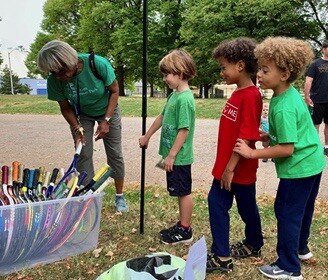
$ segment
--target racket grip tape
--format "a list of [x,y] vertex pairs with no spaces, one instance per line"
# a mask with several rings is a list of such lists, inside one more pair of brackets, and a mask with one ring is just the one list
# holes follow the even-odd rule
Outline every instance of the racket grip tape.
[[18,161],[14,161],[12,164],[12,177],[13,181],[17,182],[18,181],[19,173],[19,163]]
[[50,179],[50,183],[55,183],[56,180],[59,172],[59,169],[58,168],[54,168],[51,175]]
[[2,166],[2,183],[3,185],[7,185],[8,184],[8,180],[9,168],[7,165],[3,165],[5,166]]
[[35,171],[34,169],[30,169],[29,172],[28,182],[27,185],[28,189],[32,189],[33,187],[34,177]]
[[27,187],[29,179],[29,169],[27,168],[26,167],[23,171],[23,177],[22,182],[23,180],[23,186]]

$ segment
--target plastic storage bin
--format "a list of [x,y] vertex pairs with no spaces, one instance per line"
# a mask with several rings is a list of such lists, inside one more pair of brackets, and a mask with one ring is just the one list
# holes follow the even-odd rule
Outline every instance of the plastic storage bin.
[[103,193],[100,193],[64,199],[59,199],[34,203],[3,206],[0,207],[0,276],[38,265],[49,263],[96,248],[98,241],[101,211]]

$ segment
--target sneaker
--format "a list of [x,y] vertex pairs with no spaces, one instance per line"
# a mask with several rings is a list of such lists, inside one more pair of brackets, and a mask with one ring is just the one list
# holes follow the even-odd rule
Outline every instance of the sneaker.
[[124,197],[124,195],[120,196],[115,196],[115,203],[116,211],[119,212],[127,212],[128,210],[128,206]]
[[282,279],[299,280],[303,280],[303,276],[299,273],[288,272],[284,270],[279,268],[275,263],[267,265],[266,265],[259,267],[259,270],[262,274],[271,279]]
[[250,245],[246,243],[246,240],[243,240],[239,242],[230,246],[231,257],[238,258],[256,257],[260,257],[261,255],[261,248],[257,249],[255,249]]
[[207,255],[206,272],[212,272],[216,270],[219,270],[223,272],[231,272],[233,269],[233,263],[232,259],[229,259],[225,261],[222,261],[219,257],[212,253]]
[[192,232],[192,228],[190,226],[189,230],[186,230],[181,227],[177,226],[170,231],[166,234],[161,236],[161,242],[165,244],[170,244],[189,243],[193,240]]
[[325,147],[324,150],[324,155],[328,156],[328,148]]
[[268,162],[268,158],[264,158],[263,157],[262,162]]
[[309,249],[307,245],[303,250],[299,250],[298,255],[299,259],[305,261],[313,257],[313,255]]
[[160,236],[163,236],[169,234],[169,233],[174,231],[178,226],[179,228],[179,222],[169,228],[165,229],[162,229],[160,232]]

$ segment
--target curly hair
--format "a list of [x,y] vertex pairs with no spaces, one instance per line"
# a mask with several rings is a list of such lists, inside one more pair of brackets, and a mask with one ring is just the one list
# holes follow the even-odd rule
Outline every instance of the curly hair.
[[228,62],[232,63],[236,63],[241,60],[245,63],[245,68],[247,72],[254,75],[257,70],[257,61],[254,55],[254,50],[256,46],[256,42],[253,39],[245,37],[238,37],[240,38],[231,39],[222,41],[213,51],[212,55],[215,60],[221,57],[225,58]]
[[162,74],[167,74],[182,75],[182,79],[186,80],[190,80],[195,77],[196,73],[196,66],[191,55],[186,51],[182,49],[175,49],[171,51],[159,62],[159,68]]
[[277,67],[283,71],[287,71],[290,73],[290,77],[288,78],[287,82],[291,82],[295,81],[298,77],[302,75],[306,68],[314,58],[314,53],[309,43],[303,40],[287,37],[269,37],[255,47],[255,55],[260,64],[263,61],[274,61]]

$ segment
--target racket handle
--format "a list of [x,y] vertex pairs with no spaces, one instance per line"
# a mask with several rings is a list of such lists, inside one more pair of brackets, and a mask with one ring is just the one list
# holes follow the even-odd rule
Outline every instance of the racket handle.
[[2,185],[7,185],[8,183],[8,181],[9,167],[5,165],[3,166],[2,167]]
[[104,164],[96,173],[93,178],[86,187],[77,191],[76,191],[75,195],[77,196],[84,193],[92,188],[92,187],[99,178],[110,168],[108,164]]
[[12,177],[13,171],[13,167],[11,166],[9,166],[8,171],[8,186],[12,186],[13,184],[13,175]]
[[50,171],[47,171],[45,174],[43,183],[42,188],[42,193],[45,197],[47,189],[47,188],[49,184],[50,180],[50,175],[51,175]]
[[29,172],[28,182],[27,185],[28,189],[32,189],[33,188],[34,178],[35,171],[34,169],[30,169]]
[[94,194],[97,194],[101,192],[110,184],[111,178],[107,178],[107,180],[103,182],[99,188],[94,191]]
[[83,147],[83,146],[82,142],[79,142],[78,146],[77,146],[75,151],[75,155],[80,155],[81,151]]
[[83,182],[87,176],[87,172],[85,171],[83,171],[79,174],[78,179],[77,185],[78,187],[80,186],[84,183]]
[[58,172],[59,174],[59,170],[58,168],[54,168],[52,172],[51,179],[50,177],[50,182],[47,188],[46,195],[46,196],[48,199],[51,195],[53,191],[55,184],[55,182],[57,178]]
[[12,164],[12,179],[15,183],[16,182],[18,181],[19,171],[19,163],[18,161],[14,161]]
[[111,168],[107,170],[95,183],[91,188],[91,189],[93,192],[99,188],[111,175],[112,177],[113,171]]
[[34,174],[33,180],[32,187],[36,187],[38,184],[40,175],[40,171],[39,169],[35,169]]
[[19,164],[18,171],[18,182],[23,182],[23,174],[24,166],[23,164]]
[[23,179],[22,177],[23,186],[27,187],[29,179],[29,169],[27,168],[26,167],[23,171]]
[[57,178],[59,171],[59,169],[58,168],[54,168],[51,175],[50,180],[50,184],[52,183],[54,184]]

